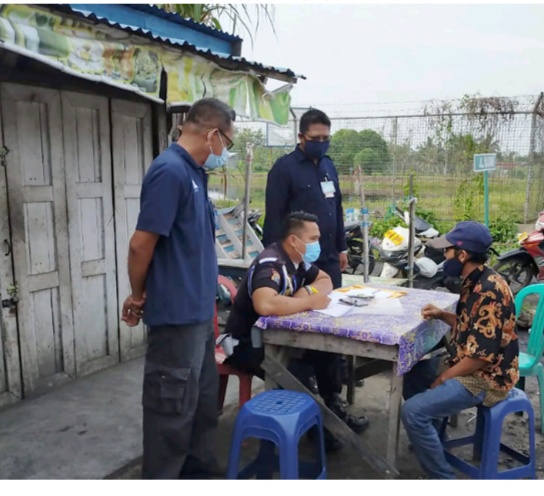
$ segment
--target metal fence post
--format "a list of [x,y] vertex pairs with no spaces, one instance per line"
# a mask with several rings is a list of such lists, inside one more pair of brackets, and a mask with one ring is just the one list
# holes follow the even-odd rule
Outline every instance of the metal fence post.
[[242,246],[242,259],[246,260],[247,242],[247,232],[249,212],[250,198],[250,193],[251,171],[253,159],[253,147],[252,143],[247,143],[246,148],[246,160],[245,183],[244,211],[243,235]]
[[529,150],[529,157],[527,173],[526,193],[526,197],[524,205],[524,212],[523,217],[524,223],[528,223],[528,218],[531,198],[531,194],[535,156],[536,127],[539,106],[543,99],[544,93],[541,92],[536,102],[532,113]]

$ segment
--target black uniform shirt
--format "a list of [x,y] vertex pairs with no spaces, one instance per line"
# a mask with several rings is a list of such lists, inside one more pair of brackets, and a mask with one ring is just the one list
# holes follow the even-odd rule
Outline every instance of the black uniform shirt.
[[225,333],[230,333],[234,338],[242,340],[249,339],[251,329],[260,316],[254,309],[252,298],[254,291],[260,288],[269,287],[275,290],[280,294],[286,296],[291,296],[302,287],[312,283],[317,278],[319,270],[315,265],[302,262],[297,269],[278,242],[269,246],[254,260],[240,285],[231,311],[226,324]]

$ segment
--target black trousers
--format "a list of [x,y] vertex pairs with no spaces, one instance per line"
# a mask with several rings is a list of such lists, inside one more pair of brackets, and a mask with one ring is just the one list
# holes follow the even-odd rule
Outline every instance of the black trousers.
[[[324,399],[328,399],[332,394],[341,392],[342,387],[341,364],[341,356],[336,354],[311,350],[307,350],[302,357],[295,360],[291,360],[289,367],[290,372],[298,378],[303,384],[307,385],[308,379],[311,375],[315,375],[320,394]],[[233,354],[225,361],[230,365],[245,372],[251,373],[264,380],[264,372],[260,365],[264,357],[264,350],[262,347],[258,348],[253,348],[250,341],[244,341],[234,347]]]
[[176,479],[207,472],[214,469],[217,463],[215,445],[218,420],[218,375],[215,360],[215,341],[212,321],[196,324],[152,328],[149,333],[143,384],[143,450],[142,479]]
[[[313,351],[308,351],[309,358],[304,357],[297,361],[293,360],[291,366],[292,371],[303,383],[306,376],[315,374],[318,385],[320,381],[319,376],[321,376],[321,382],[326,382],[325,390],[340,394],[342,389],[342,379],[347,377],[347,362],[344,356],[325,352]],[[320,262],[316,263],[320,270],[328,274],[331,279],[334,289],[342,287],[342,274],[340,268],[339,260]],[[323,362],[322,367],[316,368],[315,363]],[[323,369],[328,370],[328,373],[324,373]],[[322,387],[318,386],[321,392]]]

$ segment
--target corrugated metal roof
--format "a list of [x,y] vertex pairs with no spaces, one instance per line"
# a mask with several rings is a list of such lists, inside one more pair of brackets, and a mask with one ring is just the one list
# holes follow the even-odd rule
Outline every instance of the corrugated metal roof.
[[125,4],[127,7],[156,16],[174,23],[215,36],[228,41],[243,41],[240,37],[195,21],[191,19],[184,18],[177,14],[166,11],[154,5],[138,4]]
[[[244,57],[221,54],[205,48],[198,47],[181,39],[157,35],[150,30],[134,26],[113,22],[104,17],[96,15],[92,12],[77,9],[76,5],[58,4],[41,5],[41,6],[60,12],[74,15],[78,17],[82,17],[95,23],[102,24],[106,24],[111,27],[117,29],[152,40],[176,48],[181,48],[187,52],[196,54],[208,59],[229,70],[246,70],[251,69],[260,74],[277,79],[288,81],[292,81],[299,78],[305,79],[304,75],[298,75],[288,68],[280,68],[266,65],[245,59]],[[231,35],[209,28],[212,31],[214,36]],[[190,21],[193,24],[201,29],[203,25]],[[171,14],[176,16],[178,20],[183,18],[174,14]],[[151,10],[149,15],[156,15]]]

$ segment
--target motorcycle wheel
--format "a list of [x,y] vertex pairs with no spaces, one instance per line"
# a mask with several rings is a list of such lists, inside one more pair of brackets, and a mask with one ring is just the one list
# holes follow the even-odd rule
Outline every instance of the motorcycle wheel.
[[534,273],[532,265],[525,258],[516,257],[497,262],[493,268],[497,272],[507,281],[514,295],[515,295],[522,289],[531,284]]

